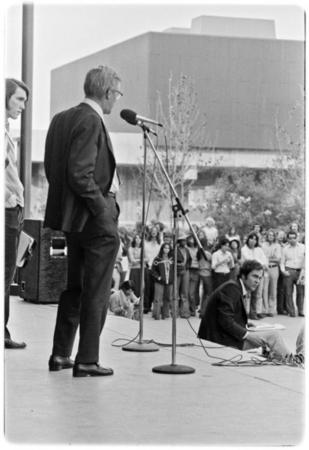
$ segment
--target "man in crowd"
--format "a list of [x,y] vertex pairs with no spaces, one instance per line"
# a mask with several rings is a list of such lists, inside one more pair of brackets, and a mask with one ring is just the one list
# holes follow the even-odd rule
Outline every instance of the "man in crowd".
[[179,314],[181,318],[188,318],[191,316],[189,304],[189,268],[191,264],[192,259],[189,251],[186,244],[187,240],[187,236],[183,233],[180,233],[177,240],[178,244],[177,251],[177,292],[179,296]]
[[243,350],[262,347],[264,352],[268,354],[269,358],[284,361],[299,363],[303,361],[301,356],[293,355],[279,332],[275,330],[263,331],[255,331],[253,327],[248,326],[247,315],[245,307],[246,301],[246,297],[252,292],[256,290],[263,276],[263,268],[262,264],[255,260],[247,260],[243,264],[240,270],[239,277],[237,281],[230,280],[222,285],[216,290],[212,294],[208,300],[206,309],[199,328],[198,337],[207,340]]
[[304,267],[305,263],[305,248],[304,244],[298,242],[298,236],[296,231],[289,231],[287,234],[287,238],[288,244],[284,247],[282,251],[281,270],[284,277],[283,281],[286,301],[286,306],[288,314],[292,317],[296,316],[295,308],[293,300],[293,292],[294,284],[296,287],[296,303],[298,311],[298,315],[304,317],[304,291],[305,271]]
[[[52,354],[49,361],[49,370],[54,371],[73,367],[73,377],[113,375],[113,370],[99,366],[99,342],[108,309],[113,269],[119,246],[119,238],[117,228],[119,209],[116,199],[119,183],[112,146],[104,121],[104,114],[110,114],[116,101],[122,94],[120,90],[120,78],[114,70],[106,66],[100,66],[89,71],[86,76],[84,84],[85,99],[82,103],[58,114],[53,119],[47,133],[44,164],[49,187],[44,226],[63,231],[67,239],[68,256],[67,288],[60,297],[54,335]],[[70,357],[76,332],[78,325],[81,329],[77,355],[74,364]]]
[[10,309],[10,287],[13,281],[16,267],[16,263],[19,239],[23,224],[24,188],[19,177],[15,154],[15,146],[12,138],[9,132],[9,119],[17,119],[25,108],[29,95],[29,89],[23,82],[9,77],[6,81],[6,113],[5,136],[5,349],[23,349],[27,345],[23,342],[19,343],[12,340],[7,324],[9,319]]
[[[279,275],[277,287],[277,313],[281,315],[286,315],[288,314],[286,306],[286,297],[284,287],[284,277],[281,270],[280,263],[279,266]],[[277,241],[280,246],[281,250],[281,255],[282,257],[282,252],[284,247],[287,245],[286,240],[286,235],[285,231],[281,230],[277,230]]]

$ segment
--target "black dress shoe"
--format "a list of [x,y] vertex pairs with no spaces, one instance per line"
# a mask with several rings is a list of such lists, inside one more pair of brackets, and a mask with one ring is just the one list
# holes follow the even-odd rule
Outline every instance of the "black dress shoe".
[[65,369],[72,368],[74,365],[74,361],[72,360],[68,357],[64,357],[55,355],[51,355],[50,359],[49,360],[49,370],[52,371],[59,371],[63,369]]
[[19,343],[12,340],[8,338],[5,338],[5,348],[8,349],[24,349],[26,347],[26,343],[23,342]]
[[110,368],[105,368],[101,367],[98,363],[92,364],[84,364],[78,363],[74,365],[73,370],[73,377],[102,376],[108,376],[113,375],[113,370]]
[[297,314],[300,316],[298,317],[304,317],[306,316],[302,313]]

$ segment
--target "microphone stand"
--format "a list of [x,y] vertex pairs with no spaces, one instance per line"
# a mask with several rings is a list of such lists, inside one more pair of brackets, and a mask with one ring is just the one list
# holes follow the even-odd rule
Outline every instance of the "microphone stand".
[[173,194],[176,203],[173,206],[173,214],[174,218],[173,222],[174,232],[173,234],[174,238],[174,277],[173,288],[172,319],[172,360],[171,364],[157,366],[152,369],[154,373],[177,374],[187,374],[194,373],[195,369],[189,366],[176,364],[176,321],[178,297],[177,286],[177,264],[178,246],[177,242],[178,232],[178,218],[184,217],[195,239],[206,260],[206,254],[187,215],[188,211],[184,209],[171,180],[149,136],[149,128],[145,124],[141,124],[144,134],[144,139],[148,141],[156,157]]
[[172,359],[171,364],[166,364],[158,366],[153,367],[152,372],[156,373],[171,374],[187,374],[194,373],[195,369],[189,366],[176,364],[176,321],[178,309],[177,269],[177,265],[178,245],[177,243],[179,227],[178,229],[177,220],[182,216],[179,216],[178,208],[173,207],[173,239],[174,245],[173,249],[174,259],[174,271],[173,290],[172,313]]
[[153,352],[159,350],[158,346],[154,343],[150,341],[143,341],[143,326],[144,304],[144,293],[145,281],[144,283],[145,275],[145,253],[144,248],[145,240],[146,218],[145,208],[146,200],[146,172],[147,166],[146,162],[147,158],[147,144],[146,139],[147,131],[151,131],[147,126],[142,126],[144,133],[144,168],[143,191],[142,214],[142,225],[141,248],[141,265],[140,288],[139,317],[139,334],[138,341],[134,341],[122,347],[122,350],[126,351],[147,352]]

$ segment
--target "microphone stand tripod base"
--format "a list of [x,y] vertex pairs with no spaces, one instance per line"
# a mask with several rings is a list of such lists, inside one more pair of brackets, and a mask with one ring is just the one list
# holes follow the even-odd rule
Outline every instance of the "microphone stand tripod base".
[[166,364],[168,365],[163,365],[154,367],[151,371],[155,373],[172,374],[190,374],[195,372],[195,369],[189,366],[174,364]]
[[152,342],[143,341],[139,341],[137,342],[133,342],[127,345],[122,347],[122,350],[126,351],[139,352],[154,352],[159,350],[159,347],[155,344]]

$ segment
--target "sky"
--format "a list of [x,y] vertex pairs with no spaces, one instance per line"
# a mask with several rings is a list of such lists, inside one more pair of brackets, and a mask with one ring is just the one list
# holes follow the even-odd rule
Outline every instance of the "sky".
[[[149,31],[161,31],[171,27],[190,28],[192,18],[202,15],[216,15],[220,16],[270,19],[275,20],[277,38],[281,39],[304,40],[304,8],[301,1],[297,5],[281,2],[271,2],[267,5],[244,3],[240,5],[228,2],[212,4],[205,1],[192,3],[179,1],[159,2],[131,2],[123,0],[119,2],[115,0],[111,3],[100,1],[95,3],[76,1],[63,3],[56,1],[34,1],[33,96],[33,129],[47,129],[50,119],[49,113],[50,93],[50,71],[59,66],[133,37]],[[22,3],[9,0],[2,5],[3,13],[3,71],[5,76],[20,78],[21,70],[21,21]]]

